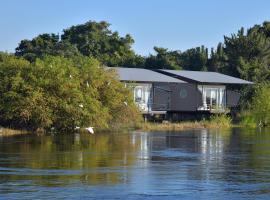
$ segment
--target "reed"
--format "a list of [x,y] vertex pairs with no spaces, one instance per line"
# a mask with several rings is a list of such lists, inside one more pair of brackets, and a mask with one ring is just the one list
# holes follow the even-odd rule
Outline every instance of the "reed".
[[141,123],[139,127],[138,128],[139,130],[148,131],[179,131],[187,129],[206,128],[228,128],[234,126],[232,123],[232,119],[228,116],[224,114],[215,114],[217,115],[213,115],[209,120],[202,119],[204,120],[198,121],[186,121],[174,123],[170,122],[160,123],[150,123],[152,122]]
[[28,134],[31,132],[24,130],[17,130],[5,128],[1,128],[0,131],[0,136],[6,136],[4,137],[9,136],[20,135],[24,134]]

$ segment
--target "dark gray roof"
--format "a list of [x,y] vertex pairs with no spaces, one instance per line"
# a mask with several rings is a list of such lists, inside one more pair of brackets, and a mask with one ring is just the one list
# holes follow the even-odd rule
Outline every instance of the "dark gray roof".
[[253,83],[248,81],[230,76],[215,72],[209,72],[195,71],[175,70],[157,70],[160,72],[180,79],[189,82],[206,83],[232,84],[253,84]]
[[122,81],[139,82],[168,82],[185,83],[185,81],[180,80],[163,74],[146,69],[138,68],[131,68],[113,67],[106,67],[106,69],[112,69],[116,70],[117,74],[119,75],[119,79]]

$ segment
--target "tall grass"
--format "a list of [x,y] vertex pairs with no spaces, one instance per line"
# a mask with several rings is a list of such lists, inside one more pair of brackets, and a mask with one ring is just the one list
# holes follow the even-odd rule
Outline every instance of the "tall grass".
[[0,136],[7,136],[20,135],[25,134],[29,134],[31,133],[25,130],[17,130],[5,128],[0,128]]
[[231,127],[232,123],[232,118],[229,116],[225,114],[216,114],[211,116],[209,121],[207,121],[209,128],[210,127],[222,128],[226,128]]
[[138,129],[146,131],[178,131],[187,129],[200,128],[228,128],[232,126],[232,118],[224,114],[216,114],[211,117],[209,121],[204,119],[200,121],[191,121],[193,122],[188,121],[175,123],[167,122],[169,123],[151,123],[149,122],[145,123],[141,123]]
[[240,114],[240,126],[248,127],[252,127],[253,128],[257,126],[256,118],[251,112],[247,111],[242,111]]

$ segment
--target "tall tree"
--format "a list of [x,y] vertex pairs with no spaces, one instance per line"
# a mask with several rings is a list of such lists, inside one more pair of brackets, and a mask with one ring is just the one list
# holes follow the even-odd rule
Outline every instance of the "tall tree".
[[168,51],[168,49],[159,47],[154,47],[154,48],[156,55],[151,55],[145,59],[145,66],[146,68],[163,69],[181,69],[180,60],[180,52],[176,51]]
[[219,43],[217,46],[216,50],[215,51],[213,47],[211,50],[210,57],[209,57],[207,65],[208,71],[220,72],[224,70],[226,56],[224,52],[224,48],[222,43]]
[[80,55],[96,58],[105,65],[112,66],[124,66],[126,65],[131,67],[137,65],[143,66],[144,60],[139,56],[135,54],[131,47],[134,42],[133,38],[129,35],[121,37],[118,32],[114,32],[109,29],[110,24],[104,21],[98,22],[90,21],[86,23],[74,26],[64,30],[61,36],[54,34],[42,34],[30,40],[22,40],[16,50],[16,55],[21,56],[32,62],[37,58],[42,58],[47,55],[60,55],[66,57],[70,57]]
[[268,37],[264,34],[262,34],[262,27],[256,25],[256,26],[247,30],[247,34],[242,27],[237,34],[232,34],[231,37],[224,37],[225,45],[224,50],[227,58],[226,63],[226,68],[225,73],[236,76],[242,78],[254,81],[258,81],[269,80],[270,76],[270,71],[269,66],[270,62],[269,58],[270,54],[270,41]]
[[76,47],[67,42],[63,41],[60,41],[60,39],[59,35],[53,34],[41,34],[31,40],[22,40],[19,44],[19,45],[16,49],[15,55],[18,56],[22,57],[26,59],[31,62],[33,62],[38,58],[42,58],[47,55],[59,55],[67,57],[71,56],[75,56],[80,54]]
[[68,42],[73,45],[77,47],[79,51],[82,55],[96,58],[105,64],[111,66],[124,65],[126,61],[135,57],[135,54],[131,47],[134,42],[133,38],[128,34],[122,38],[117,31],[114,32],[109,29],[110,24],[104,21],[98,22],[90,21],[84,24],[73,26],[67,29],[65,29],[63,35],[61,36],[62,40]]
[[182,65],[185,70],[201,71],[205,71],[207,70],[208,54],[208,49],[203,46],[199,47],[193,48],[187,50],[181,54],[181,58],[183,63]]

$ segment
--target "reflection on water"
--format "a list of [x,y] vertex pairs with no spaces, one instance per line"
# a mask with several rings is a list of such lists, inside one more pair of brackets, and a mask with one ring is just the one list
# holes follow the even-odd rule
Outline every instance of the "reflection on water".
[[154,133],[102,134],[91,135],[85,134],[76,134],[64,135],[60,134],[43,136],[28,135],[0,138],[0,198],[7,199],[27,199],[42,198],[46,199],[77,198],[106,198],[111,199],[115,198],[126,199],[174,199],[179,198],[192,199],[196,198],[205,199],[269,199],[270,195],[270,133],[266,130],[259,131],[242,129],[220,130],[213,130],[202,129],[178,132]]

